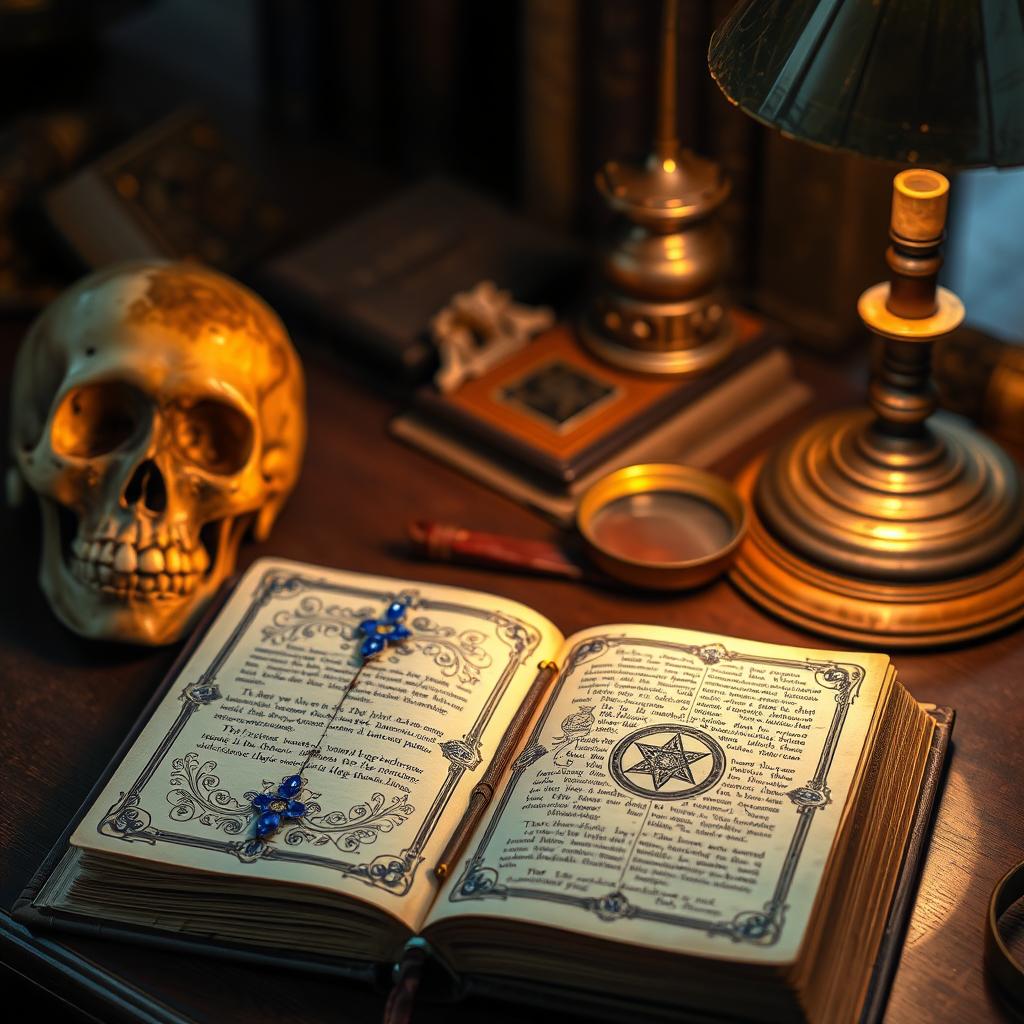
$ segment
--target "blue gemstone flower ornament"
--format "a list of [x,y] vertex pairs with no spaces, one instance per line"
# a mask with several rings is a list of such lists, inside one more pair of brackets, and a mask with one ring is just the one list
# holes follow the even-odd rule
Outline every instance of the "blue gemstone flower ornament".
[[[320,753],[319,741],[309,752],[298,773],[284,778],[275,792],[258,794],[252,801],[251,805],[256,815],[254,828],[257,839],[263,839],[273,835],[289,822],[305,817],[307,806],[296,798],[304,786],[303,774],[312,758]],[[396,600],[390,603],[381,618],[364,620],[358,627],[357,634],[363,637],[360,647],[362,663],[349,684],[344,690],[321,737],[321,743],[338,715],[346,697],[355,686],[363,667],[388,646],[402,643],[413,635],[403,622],[407,609],[406,602]]]
[[252,801],[252,806],[258,815],[255,824],[256,837],[264,838],[277,832],[287,821],[301,818],[307,813],[305,804],[294,799],[302,788],[303,780],[300,775],[293,775],[283,779],[276,792],[259,794]]
[[368,619],[359,624],[358,631],[364,638],[360,647],[360,654],[366,660],[381,653],[387,646],[401,643],[411,636],[411,631],[403,623],[408,606],[400,601],[393,601],[387,608],[383,617],[379,619]]

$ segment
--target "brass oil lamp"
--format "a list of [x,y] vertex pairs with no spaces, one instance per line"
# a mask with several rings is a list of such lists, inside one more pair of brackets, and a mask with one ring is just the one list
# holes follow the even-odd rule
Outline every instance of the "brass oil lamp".
[[613,159],[596,174],[596,185],[610,211],[617,217],[617,228],[602,253],[599,266],[600,281],[580,326],[584,343],[602,359],[626,369],[650,374],[678,375],[698,373],[717,365],[734,350],[735,332],[721,280],[727,257],[727,238],[717,212],[730,193],[730,184],[718,165],[681,146],[678,135],[677,94],[678,0],[667,0],[663,8],[658,113],[653,151],[641,165]]

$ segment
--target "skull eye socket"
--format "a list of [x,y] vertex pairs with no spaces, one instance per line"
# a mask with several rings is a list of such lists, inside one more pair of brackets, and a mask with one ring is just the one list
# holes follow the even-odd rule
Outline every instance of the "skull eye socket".
[[113,451],[133,438],[146,420],[146,403],[143,395],[130,385],[114,381],[106,381],[79,387],[65,395],[54,415],[51,433],[51,444],[55,452],[73,457],[88,458],[103,455]]
[[247,417],[236,407],[211,399],[204,399],[187,408],[180,409],[175,419],[175,436],[178,447],[189,460],[211,473],[226,475],[239,472],[248,462],[253,447],[253,429]]

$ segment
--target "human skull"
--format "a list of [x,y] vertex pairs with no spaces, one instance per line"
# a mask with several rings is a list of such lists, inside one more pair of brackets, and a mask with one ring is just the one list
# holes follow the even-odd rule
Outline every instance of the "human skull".
[[240,540],[250,525],[257,540],[265,539],[299,472],[305,439],[304,383],[301,366],[282,323],[262,300],[230,278],[195,264],[154,262],[121,263],[87,276],[58,297],[33,324],[19,351],[13,378],[10,491],[16,500],[23,481],[40,497],[43,538],[40,583],[56,615],[74,631],[85,636],[148,644],[172,643],[191,626],[234,565]]

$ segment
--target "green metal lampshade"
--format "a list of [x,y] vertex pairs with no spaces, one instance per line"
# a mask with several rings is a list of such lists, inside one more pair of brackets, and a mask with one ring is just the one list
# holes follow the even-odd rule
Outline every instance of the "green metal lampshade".
[[1006,166],[1024,165],[1024,5],[1016,0],[742,0],[712,37],[709,53],[710,72],[727,97],[751,116],[800,140],[883,159],[941,167]]

